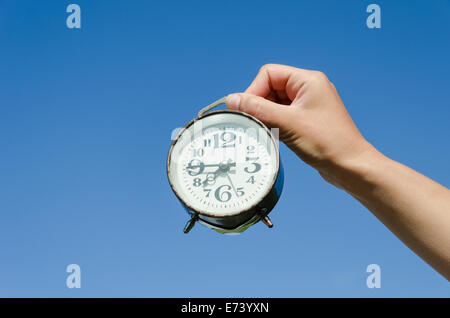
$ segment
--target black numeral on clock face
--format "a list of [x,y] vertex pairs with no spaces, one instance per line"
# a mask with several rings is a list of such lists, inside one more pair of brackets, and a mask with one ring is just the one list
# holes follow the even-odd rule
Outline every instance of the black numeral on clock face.
[[192,157],[203,157],[203,156],[205,152],[203,148],[198,148],[200,149],[191,149],[191,150],[193,153]]
[[211,189],[203,189],[204,192],[206,192],[206,196],[204,197],[209,197],[210,195]]
[[193,186],[198,187],[201,185],[201,179],[199,178],[194,178],[193,182]]
[[[246,161],[255,161],[250,163],[253,166],[245,167],[244,170],[245,172],[250,173],[254,173],[258,172],[261,168],[261,166],[260,164],[256,162],[259,158],[259,157],[250,156],[246,156]],[[247,155],[253,154],[255,151],[255,146],[251,145],[250,145],[248,146],[247,147]]]
[[[228,202],[231,198],[231,192],[228,190],[231,190],[231,186],[226,184],[221,186],[220,186],[216,189],[214,194],[216,199],[221,202]],[[226,189],[224,190],[222,192],[222,189]]]
[[254,173],[258,172],[261,168],[261,165],[258,163],[254,162],[250,164],[254,165],[252,170],[247,167],[244,168],[244,171],[248,173]]
[[235,147],[236,133],[226,131],[222,133],[221,134],[217,133],[213,135],[213,139],[209,138],[210,139],[204,139],[203,143],[205,147],[209,147],[213,144],[214,148],[224,148]]
[[204,165],[203,162],[197,159],[194,159],[190,161],[186,168],[187,171],[190,176],[196,176],[202,173],[204,169]]
[[234,142],[236,138],[236,134],[231,132],[225,132],[221,134],[221,139],[223,142],[222,146],[223,148],[230,147],[235,147],[235,143]]

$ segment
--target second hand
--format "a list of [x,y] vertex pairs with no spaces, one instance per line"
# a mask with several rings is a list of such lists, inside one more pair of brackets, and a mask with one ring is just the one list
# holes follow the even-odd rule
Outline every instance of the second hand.
[[227,172],[226,174],[228,179],[232,188],[233,188],[233,190],[235,193],[238,198],[239,196],[233,183],[229,174]]

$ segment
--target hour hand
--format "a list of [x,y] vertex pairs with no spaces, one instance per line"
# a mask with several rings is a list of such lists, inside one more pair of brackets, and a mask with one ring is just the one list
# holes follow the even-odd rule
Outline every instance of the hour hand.
[[203,186],[204,187],[215,183],[217,176],[223,173],[227,175],[229,178],[228,174],[235,174],[237,170],[233,169],[233,170],[229,168],[236,165],[236,163],[228,163],[223,165],[219,164],[219,167],[213,172],[203,172],[201,173],[206,174],[206,179],[202,182]]
[[203,187],[207,187],[206,186],[215,184],[216,176],[218,176],[214,173],[216,172],[212,173],[207,173],[205,180],[203,182],[202,181]]
[[205,167],[210,166],[218,166],[218,168],[213,172],[201,172],[204,173],[209,174],[213,174],[215,178],[216,176],[222,173],[235,173],[235,170],[232,170],[229,168],[237,166],[235,162],[230,162],[230,161],[226,163],[221,163],[213,165],[205,165]]

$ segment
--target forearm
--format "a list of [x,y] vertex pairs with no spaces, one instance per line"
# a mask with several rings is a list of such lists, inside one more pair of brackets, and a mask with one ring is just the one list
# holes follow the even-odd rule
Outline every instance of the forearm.
[[370,149],[351,162],[341,163],[333,172],[333,176],[339,185],[363,204],[398,237],[417,254],[421,257],[450,281],[450,190],[419,173],[405,166],[386,157],[370,146]]
[[414,251],[448,279],[450,279],[450,190],[420,174],[384,156],[373,148],[362,136],[344,106],[335,87],[323,73],[295,68],[287,66],[270,64],[263,67],[245,93],[232,94],[227,97],[227,104],[229,108],[246,112],[258,118],[268,126],[280,128],[280,138],[304,161],[318,170],[325,180],[347,191],[361,202],[396,235]]

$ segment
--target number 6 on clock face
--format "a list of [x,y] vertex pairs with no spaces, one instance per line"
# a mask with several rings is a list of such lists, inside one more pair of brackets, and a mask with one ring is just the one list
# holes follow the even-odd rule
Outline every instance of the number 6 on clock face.
[[270,222],[266,216],[274,206],[280,196],[283,183],[283,176],[277,143],[270,132],[260,121],[249,115],[241,112],[228,110],[220,110],[207,113],[197,118],[186,125],[172,143],[169,153],[167,165],[167,171],[169,182],[174,192],[193,219],[221,233],[241,232],[261,219]]

